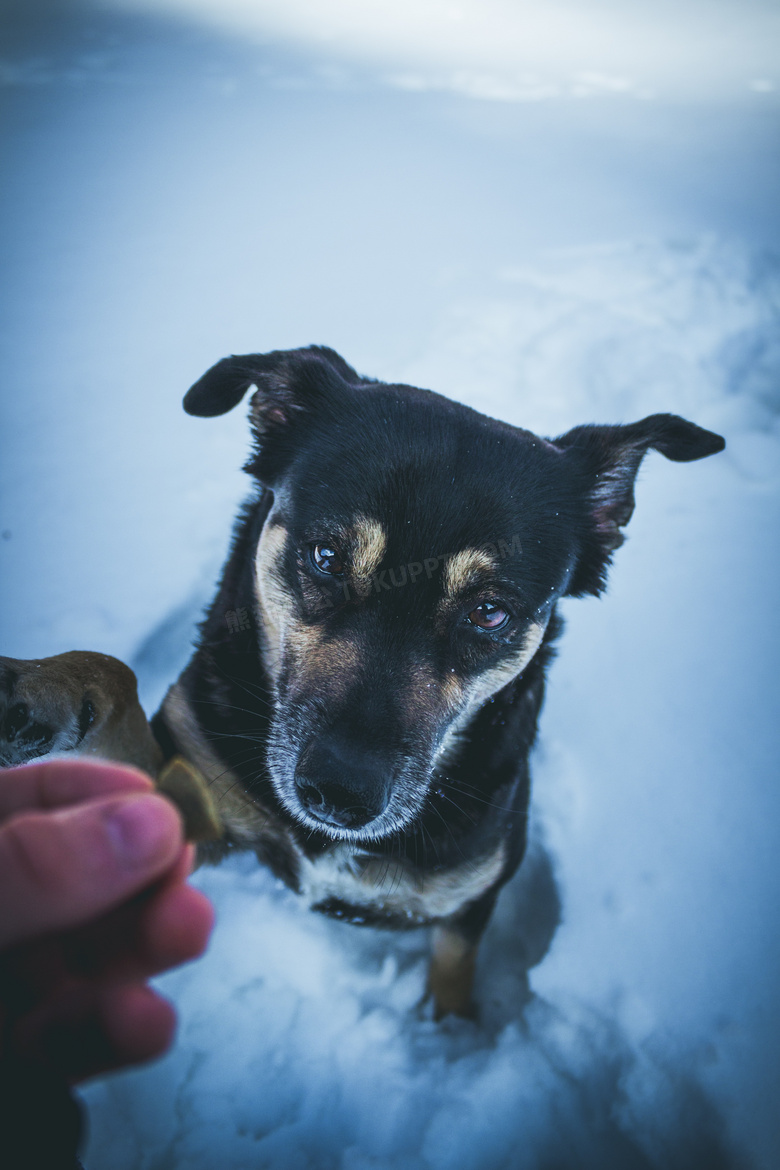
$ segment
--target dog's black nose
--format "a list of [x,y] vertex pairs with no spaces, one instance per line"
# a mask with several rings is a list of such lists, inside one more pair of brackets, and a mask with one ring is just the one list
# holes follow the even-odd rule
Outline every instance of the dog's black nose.
[[309,815],[326,824],[345,829],[360,829],[380,815],[387,805],[389,789],[389,778],[384,758],[373,752],[359,747],[340,737],[330,736],[310,745],[302,755],[296,775],[296,785],[301,805]]
[[296,778],[296,782],[301,803],[307,812],[318,820],[340,828],[361,828],[372,820],[374,815],[368,807],[355,802],[354,796],[341,786],[336,784],[327,784],[322,781],[314,782],[299,774]]

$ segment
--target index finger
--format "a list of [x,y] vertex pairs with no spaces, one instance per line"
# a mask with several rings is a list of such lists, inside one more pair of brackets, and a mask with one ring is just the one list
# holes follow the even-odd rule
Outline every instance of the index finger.
[[110,762],[77,756],[72,758],[55,758],[0,770],[0,821],[22,811],[63,807],[101,796],[149,791],[153,789],[153,781],[138,769]]

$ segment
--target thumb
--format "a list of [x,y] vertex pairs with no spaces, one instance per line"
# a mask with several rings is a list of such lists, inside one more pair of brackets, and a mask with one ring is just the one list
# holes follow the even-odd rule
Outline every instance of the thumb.
[[168,870],[182,850],[182,829],[178,814],[169,802],[154,794],[145,793],[92,800],[62,809],[21,813],[0,826],[0,949],[42,934],[82,925],[142,889]]

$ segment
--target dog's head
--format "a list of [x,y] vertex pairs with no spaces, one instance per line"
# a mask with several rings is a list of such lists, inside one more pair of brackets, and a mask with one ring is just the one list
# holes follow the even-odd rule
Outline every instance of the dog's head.
[[423,807],[436,762],[476,710],[521,674],[541,644],[556,601],[562,596],[601,592],[608,564],[634,508],[633,483],[640,462],[650,446],[676,462],[699,459],[723,449],[722,438],[674,415],[660,413],[628,426],[582,426],[552,441],[491,419],[429,391],[363,380],[333,350],[314,348],[227,358],[208,371],[188,392],[184,405],[190,414],[213,416],[233,408],[252,384],[251,421],[257,448],[247,468],[274,496],[255,551],[255,596],[263,662],[275,690],[275,712],[268,753],[270,775],[282,804],[303,824],[344,840],[376,840],[407,826]]

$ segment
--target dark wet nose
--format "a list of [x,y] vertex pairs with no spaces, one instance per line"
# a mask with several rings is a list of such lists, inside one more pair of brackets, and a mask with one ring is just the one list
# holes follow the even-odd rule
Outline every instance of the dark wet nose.
[[302,755],[296,775],[296,786],[301,804],[309,815],[322,822],[337,828],[358,829],[368,824],[384,811],[389,800],[390,778],[385,758],[380,754],[361,747],[341,737],[329,736],[321,739],[307,748]]

